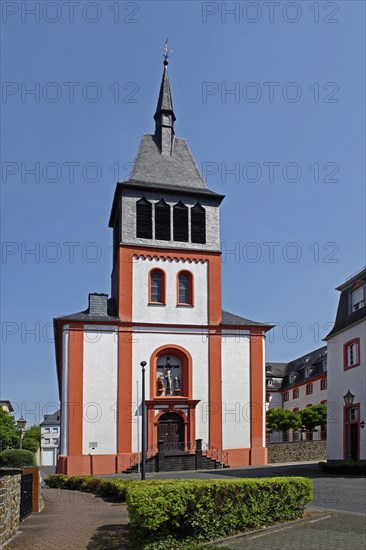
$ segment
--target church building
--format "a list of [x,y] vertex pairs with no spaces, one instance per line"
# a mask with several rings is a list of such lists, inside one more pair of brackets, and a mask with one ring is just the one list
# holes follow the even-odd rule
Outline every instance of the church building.
[[141,437],[141,362],[146,360],[147,457],[153,457],[161,441],[188,454],[194,450],[197,440],[202,440],[202,448],[211,451],[211,456],[224,457],[227,466],[266,464],[265,420],[265,334],[271,327],[222,310],[221,297],[220,204],[225,197],[207,188],[186,141],[175,136],[175,118],[168,75],[168,61],[165,55],[163,76],[155,115],[155,133],[142,137],[131,174],[127,181],[117,183],[110,216],[110,226],[113,230],[113,262],[110,299],[106,294],[90,294],[87,310],[54,319],[57,369],[61,404],[61,438],[57,472],[68,474],[107,474],[125,471],[137,463]]

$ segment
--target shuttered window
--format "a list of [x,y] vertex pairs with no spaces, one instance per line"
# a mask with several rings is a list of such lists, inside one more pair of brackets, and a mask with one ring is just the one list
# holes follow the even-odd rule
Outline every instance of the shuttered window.
[[136,202],[136,237],[141,238],[152,239],[152,204],[143,197],[143,198]]
[[183,242],[188,242],[188,209],[180,200],[173,208],[173,237],[174,241]]
[[171,240],[170,223],[170,207],[164,200],[160,200],[159,202],[155,204],[155,239],[160,240]]
[[191,239],[193,243],[197,243],[204,244],[206,243],[206,221],[205,210],[198,202],[191,210]]

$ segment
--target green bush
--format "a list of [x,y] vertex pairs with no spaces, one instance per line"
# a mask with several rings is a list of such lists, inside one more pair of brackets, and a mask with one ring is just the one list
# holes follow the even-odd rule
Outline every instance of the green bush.
[[35,466],[36,464],[34,454],[30,451],[22,449],[10,449],[0,452],[0,467],[7,467],[20,468],[24,466]]
[[351,475],[366,476],[366,460],[361,461],[342,461],[320,462],[319,464],[323,472],[331,474],[340,475]]
[[49,488],[57,488],[73,490],[78,490],[93,493],[104,498],[111,498],[120,502],[124,502],[126,499],[126,493],[127,487],[130,481],[126,480],[111,478],[103,479],[92,476],[68,476],[60,474],[57,474],[46,477],[45,482]]
[[133,537],[139,548],[177,548],[190,542],[198,542],[211,540],[278,522],[297,518],[302,515],[305,504],[313,499],[312,483],[308,478],[293,477],[291,478],[277,478],[221,480],[172,480],[149,482],[132,482],[127,489],[127,502]]

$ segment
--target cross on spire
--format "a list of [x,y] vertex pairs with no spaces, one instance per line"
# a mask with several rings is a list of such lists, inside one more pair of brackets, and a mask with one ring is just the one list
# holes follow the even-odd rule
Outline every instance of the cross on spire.
[[164,46],[161,47],[164,53],[163,52],[164,60],[164,64],[165,66],[169,64],[168,63],[169,54],[174,52],[168,48],[168,37],[165,42]]

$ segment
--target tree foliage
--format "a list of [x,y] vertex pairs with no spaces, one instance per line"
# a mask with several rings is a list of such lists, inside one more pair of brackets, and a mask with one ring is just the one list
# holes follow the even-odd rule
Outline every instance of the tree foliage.
[[287,431],[291,429],[295,430],[299,428],[301,424],[301,418],[299,414],[291,411],[279,408],[277,409],[269,409],[266,416],[267,426],[270,429],[275,431],[280,430]]
[[2,441],[2,449],[4,450],[19,447],[19,432],[14,419],[8,412],[0,408],[0,438]]
[[28,429],[24,432],[24,436],[22,446],[23,448],[36,453],[40,446],[41,442],[41,429],[39,425],[33,425]]
[[307,430],[312,430],[318,426],[324,426],[327,422],[327,407],[323,404],[315,404],[317,405],[312,405],[300,411],[299,412],[301,418],[301,422]]

